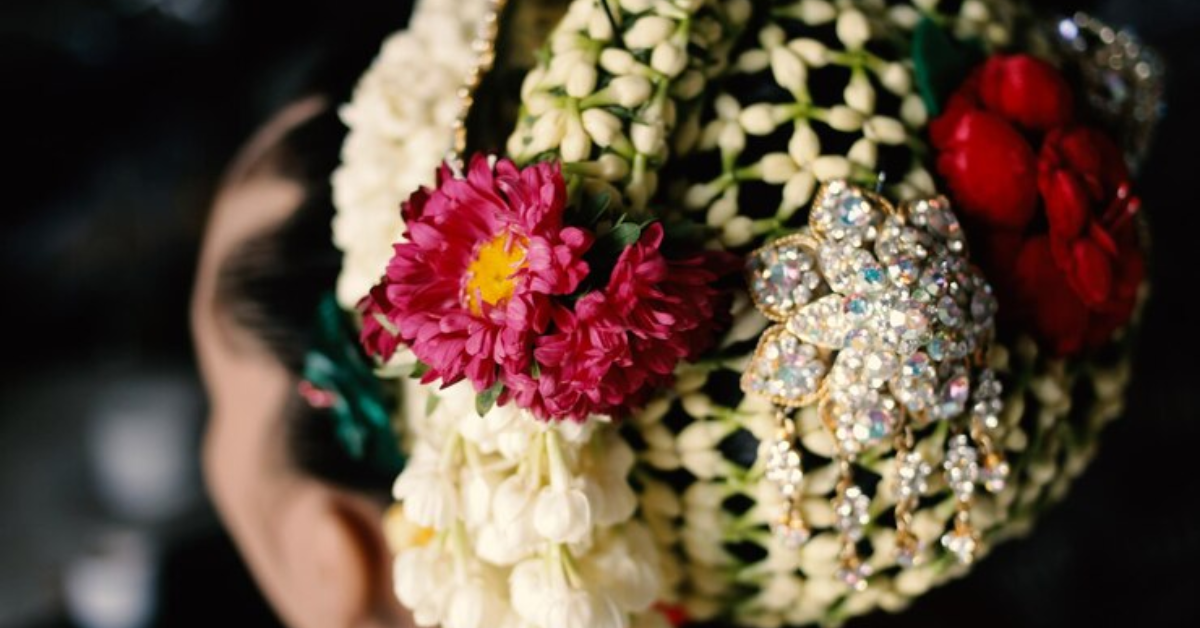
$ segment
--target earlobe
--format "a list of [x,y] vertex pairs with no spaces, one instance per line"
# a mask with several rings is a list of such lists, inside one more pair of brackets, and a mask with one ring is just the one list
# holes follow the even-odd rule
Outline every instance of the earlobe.
[[389,560],[379,523],[382,517],[379,507],[366,500],[320,484],[314,484],[300,489],[303,494],[290,505],[281,525],[282,543],[286,552],[288,591],[294,598],[295,617],[286,618],[289,624],[301,628],[367,628],[408,625],[402,610],[391,591]]
[[361,619],[369,606],[367,591],[369,578],[366,567],[367,560],[352,528],[338,506],[336,497],[329,489],[313,484],[302,487],[281,516],[279,533],[284,555],[285,592],[292,599],[282,611],[288,624],[300,628],[353,628],[362,625]]

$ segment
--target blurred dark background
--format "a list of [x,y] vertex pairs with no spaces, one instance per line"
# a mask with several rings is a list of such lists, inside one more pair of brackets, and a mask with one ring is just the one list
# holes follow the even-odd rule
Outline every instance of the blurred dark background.
[[[0,628],[279,625],[259,596],[202,494],[195,452],[206,411],[187,336],[187,301],[206,208],[221,168],[252,130],[299,89],[314,66],[332,57],[353,77],[368,64],[383,37],[407,20],[408,1],[160,0],[8,0],[0,6],[0,79],[3,85],[3,210],[0,214],[0,275],[2,282],[0,376]],[[1064,12],[1086,9],[1116,25],[1132,27],[1163,53],[1170,65],[1167,115],[1140,183],[1155,238],[1155,287],[1126,418],[1108,430],[1100,455],[1063,504],[1048,514],[1030,538],[998,548],[971,577],[935,591],[900,616],[875,615],[851,626],[1068,626],[1072,625],[1200,626],[1200,498],[1193,466],[1200,453],[1200,409],[1196,389],[1200,318],[1193,313],[1198,287],[1196,192],[1199,142],[1200,2],[1193,0],[1056,1],[1043,3]]]

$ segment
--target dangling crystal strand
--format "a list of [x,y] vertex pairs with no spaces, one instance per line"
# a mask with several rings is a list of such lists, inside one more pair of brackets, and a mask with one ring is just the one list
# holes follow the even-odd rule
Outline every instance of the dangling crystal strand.
[[956,512],[954,528],[942,535],[941,544],[962,564],[970,564],[977,555],[980,545],[980,540],[970,521],[970,513],[976,484],[979,480],[978,450],[972,444],[969,436],[965,434],[956,434],[950,438],[943,467],[946,481],[956,498]]
[[994,447],[991,439],[987,432],[983,429],[982,422],[976,420],[972,422],[971,434],[983,459],[983,463],[978,472],[978,481],[989,492],[994,494],[1002,491],[1006,488],[1011,469],[1003,454]]
[[803,475],[800,450],[797,444],[795,422],[783,408],[777,408],[775,413],[776,423],[775,435],[768,444],[765,475],[767,480],[775,484],[786,502],[783,512],[776,518],[771,527],[772,531],[787,548],[796,549],[805,543],[812,535],[800,511]]
[[994,371],[990,369],[983,369],[979,374],[972,398],[971,415],[974,424],[973,429],[980,428],[989,431],[997,430],[1000,426],[1001,416],[1004,406],[1002,398],[1003,388]]
[[921,495],[928,490],[928,478],[932,471],[931,465],[917,452],[912,449],[915,441],[910,425],[905,424],[901,432],[896,438],[896,505],[895,509],[896,529],[895,554],[897,562],[901,567],[908,568],[918,564],[922,548],[919,540],[911,531],[913,512],[916,508]]

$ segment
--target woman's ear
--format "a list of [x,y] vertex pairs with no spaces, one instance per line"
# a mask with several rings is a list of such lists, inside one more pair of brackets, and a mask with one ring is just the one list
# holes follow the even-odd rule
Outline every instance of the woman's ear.
[[315,481],[304,480],[280,517],[280,541],[286,562],[285,573],[289,595],[296,601],[293,613],[298,616],[284,618],[289,625],[299,628],[367,628],[405,626],[410,625],[392,591],[390,557],[381,529],[382,508],[368,500]]

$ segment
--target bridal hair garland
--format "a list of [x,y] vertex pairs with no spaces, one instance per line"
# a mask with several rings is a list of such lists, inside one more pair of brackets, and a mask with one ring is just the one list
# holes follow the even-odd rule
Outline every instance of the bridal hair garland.
[[[943,13],[937,0],[894,3],[811,0],[575,0],[569,3],[520,89],[520,110],[504,156],[465,155],[468,114],[493,64],[507,9],[524,0],[422,0],[407,31],[391,39],[342,114],[351,128],[336,183],[335,240],[346,253],[338,300],[360,317],[363,348],[378,359],[378,377],[399,392],[405,464],[387,522],[398,596],[422,626],[664,626],[721,618],[748,625],[830,623],[880,607],[895,611],[983,555],[991,544],[1023,531],[1087,463],[1103,424],[1120,413],[1128,370],[1127,329],[1145,292],[1139,204],[1123,152],[1140,156],[1157,114],[1159,61],[1134,40],[1080,15],[1047,29],[1016,2],[968,0]],[[1131,103],[1092,90],[1098,81],[1128,81]],[[1119,57],[1113,75],[1097,74],[1092,59]],[[1123,143],[1118,145],[1092,120],[1107,120]]]

